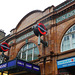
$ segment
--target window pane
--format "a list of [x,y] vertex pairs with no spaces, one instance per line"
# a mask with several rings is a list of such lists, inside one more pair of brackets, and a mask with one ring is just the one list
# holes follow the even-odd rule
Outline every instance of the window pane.
[[63,41],[62,46],[62,51],[65,51],[70,49],[70,41],[68,39],[67,41]]
[[23,48],[23,51],[27,49],[27,45],[26,44]]
[[7,73],[3,73],[3,75],[9,75]]
[[37,59],[38,59],[39,51],[37,47],[35,48],[34,49],[34,60]]
[[71,27],[70,32],[72,32],[72,28]]
[[32,51],[33,49],[29,50],[28,51],[27,61],[31,61],[32,59]]
[[72,34],[72,38],[74,38],[74,34]]
[[73,34],[72,35],[72,49],[75,48],[75,33]]
[[66,37],[64,37],[64,41],[66,41]]
[[19,58],[21,58],[21,52],[19,52],[17,56]]
[[[34,59],[37,59],[39,57],[37,57],[39,53],[39,51],[37,47],[34,43],[29,43],[25,45],[24,45],[19,52],[17,56],[19,56],[17,57],[23,60],[30,61]],[[28,46],[28,47],[27,48],[27,46]],[[32,54],[33,54],[33,55],[32,56]],[[34,57],[35,57],[36,58],[34,58]]]
[[37,44],[34,44],[34,48],[36,45]]
[[23,51],[23,49],[22,47],[20,51]]
[[25,60],[26,60],[26,51],[22,53],[22,59]]
[[67,36],[67,40],[69,40],[69,36]]
[[28,49],[33,47],[33,43],[29,43],[28,45]]
[[75,31],[75,26],[73,26],[73,30]]
[[75,47],[75,25],[73,25],[65,34],[62,40],[61,46],[61,50],[62,52],[65,51],[72,49],[74,49]]
[[72,49],[75,48],[75,39],[73,39],[72,42]]

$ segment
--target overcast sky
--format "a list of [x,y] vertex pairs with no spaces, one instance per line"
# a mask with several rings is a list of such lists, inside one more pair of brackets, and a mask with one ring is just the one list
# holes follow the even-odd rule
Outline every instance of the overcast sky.
[[10,34],[11,29],[15,28],[21,19],[28,13],[34,10],[42,10],[42,11],[48,7],[53,5],[56,6],[65,1],[66,0],[0,0],[0,29],[5,30],[3,31],[7,34],[6,35]]

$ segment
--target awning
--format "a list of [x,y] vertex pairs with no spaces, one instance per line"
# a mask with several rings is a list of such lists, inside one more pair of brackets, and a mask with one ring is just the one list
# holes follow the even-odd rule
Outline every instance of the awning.
[[24,71],[27,72],[34,73],[40,75],[40,67],[37,65],[30,63],[26,61],[24,61],[20,59],[17,59],[16,57],[16,59],[9,61],[5,63],[0,64],[0,72],[8,71],[10,73],[8,74],[15,73]]

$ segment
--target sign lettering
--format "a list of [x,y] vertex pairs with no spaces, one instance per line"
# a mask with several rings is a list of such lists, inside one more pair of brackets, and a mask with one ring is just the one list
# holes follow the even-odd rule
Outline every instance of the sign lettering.
[[70,12],[66,14],[65,14],[62,16],[56,19],[56,23],[57,23],[66,19],[74,15],[75,15],[75,9]]
[[39,67],[35,66],[33,66],[33,69],[39,71]]
[[19,60],[17,62],[18,65],[24,67],[24,62]]
[[28,33],[23,35],[15,40],[17,41],[15,42],[18,42],[34,34],[34,32],[32,31]]
[[25,67],[31,69],[32,69],[32,65],[28,63],[26,63]]
[[70,57],[72,58],[68,58],[60,60],[57,61],[57,65],[58,69],[61,68],[72,66],[75,66],[75,57]]
[[6,68],[7,66],[6,62],[5,64],[0,65],[0,69]]

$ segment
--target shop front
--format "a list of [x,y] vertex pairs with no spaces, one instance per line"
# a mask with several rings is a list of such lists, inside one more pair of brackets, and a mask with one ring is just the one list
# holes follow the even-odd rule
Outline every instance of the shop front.
[[9,61],[5,63],[0,64],[0,75],[40,75],[40,67],[31,63],[21,60],[16,58],[16,59]]
[[58,71],[58,75],[75,75],[75,57],[68,57],[70,58],[60,59],[62,60],[57,60],[57,65]]

